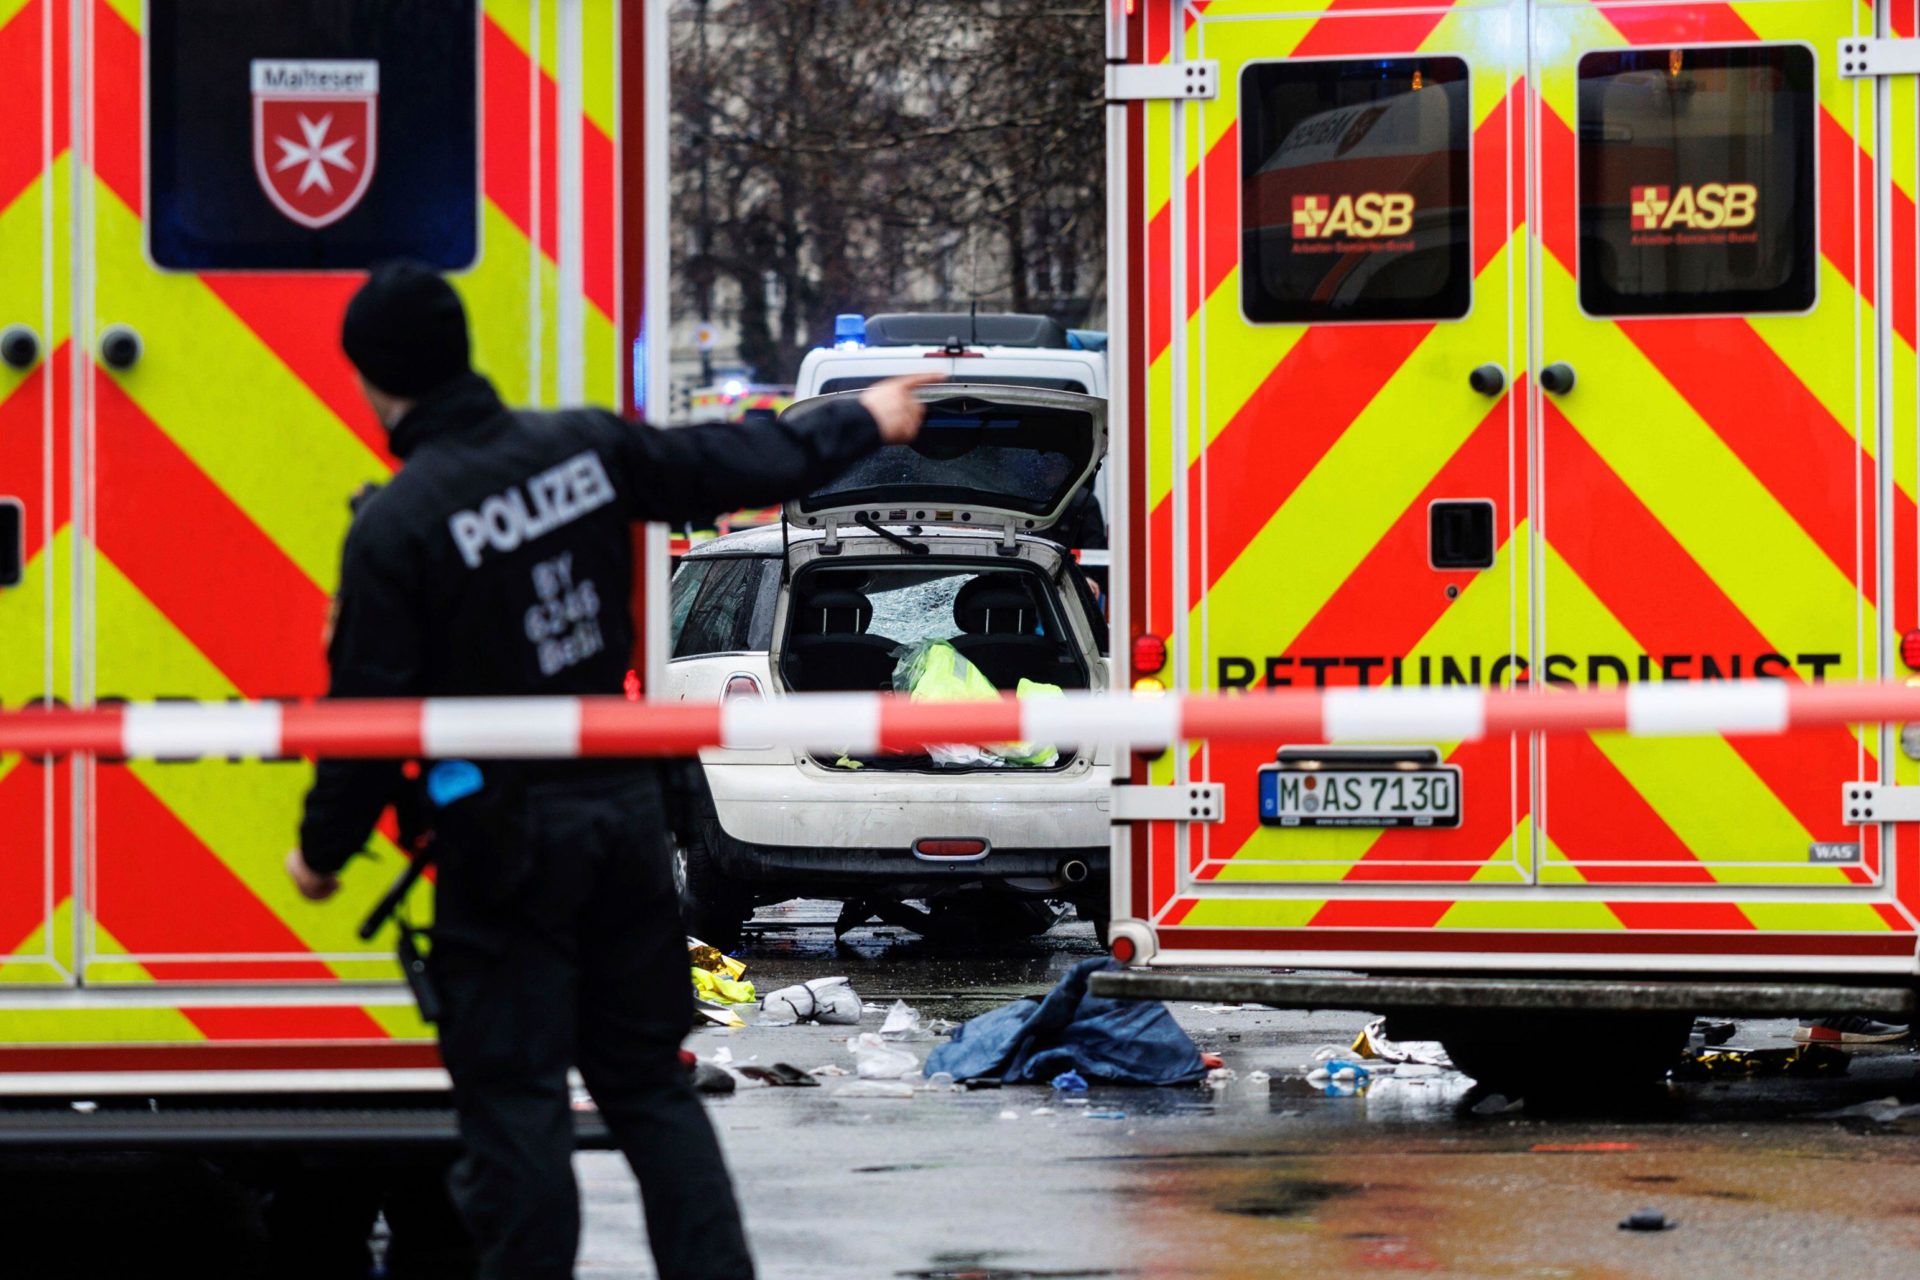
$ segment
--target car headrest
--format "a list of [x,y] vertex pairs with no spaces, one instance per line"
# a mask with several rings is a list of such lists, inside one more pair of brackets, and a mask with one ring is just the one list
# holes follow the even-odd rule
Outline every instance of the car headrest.
[[855,635],[865,633],[873,617],[873,605],[866,595],[852,590],[821,590],[808,597],[805,611],[800,620],[802,633]]
[[979,577],[968,583],[956,594],[953,609],[955,622],[963,632],[970,634],[1030,634],[1036,631],[1037,613],[1031,592],[1022,584],[998,579],[997,575]]

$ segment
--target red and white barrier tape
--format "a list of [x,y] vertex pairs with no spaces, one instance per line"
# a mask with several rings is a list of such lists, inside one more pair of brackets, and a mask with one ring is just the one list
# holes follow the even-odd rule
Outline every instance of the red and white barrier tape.
[[53,755],[79,751],[124,758],[276,757],[289,756],[473,758],[686,755],[702,747],[793,747],[860,754],[946,743],[1126,743],[1140,749],[1185,739],[1263,743],[1452,742],[1513,733],[1619,730],[1639,736],[1769,734],[1812,727],[1920,719],[1920,688],[1901,684],[1804,684],[1767,680],[1712,683],[1659,683],[1607,689],[1368,689],[1290,690],[1223,696],[1080,694],[1021,702],[919,703],[881,694],[825,694],[734,700],[721,705],[631,701],[618,697],[383,700],[294,703],[127,703],[80,710],[30,708],[0,713],[0,754]]

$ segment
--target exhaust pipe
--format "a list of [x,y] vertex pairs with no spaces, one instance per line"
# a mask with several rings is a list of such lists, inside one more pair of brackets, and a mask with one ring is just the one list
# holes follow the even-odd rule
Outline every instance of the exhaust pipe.
[[1060,876],[1066,883],[1075,885],[1083,883],[1089,878],[1090,870],[1086,862],[1079,859],[1069,859],[1061,864],[1060,871]]

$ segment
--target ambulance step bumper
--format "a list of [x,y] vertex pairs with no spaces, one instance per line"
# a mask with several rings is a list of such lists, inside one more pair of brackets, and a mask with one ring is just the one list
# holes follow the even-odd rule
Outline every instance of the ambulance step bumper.
[[1327,973],[1187,973],[1129,969],[1093,974],[1090,983],[1091,994],[1113,998],[1259,1004],[1281,1009],[1342,1010],[1388,1014],[1455,1010],[1532,1012],[1673,1013],[1768,1017],[1857,1013],[1897,1022],[1912,1020],[1916,994],[1911,986],[1856,986],[1836,983],[1347,976]]

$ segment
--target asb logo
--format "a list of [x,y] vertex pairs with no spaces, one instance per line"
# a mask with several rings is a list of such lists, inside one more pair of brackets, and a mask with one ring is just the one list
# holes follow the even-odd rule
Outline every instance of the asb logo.
[[374,61],[316,60],[255,60],[251,62],[254,165],[258,181],[269,199],[288,219],[318,230],[340,220],[358,204],[369,187],[376,161],[378,63]]
[[1631,188],[1630,212],[1633,229],[1639,231],[1667,230],[1677,227],[1695,230],[1736,229],[1750,226],[1757,217],[1757,188],[1752,184],[1703,183],[1672,188],[1665,186],[1635,186]]
[[1339,236],[1365,239],[1406,234],[1412,229],[1414,196],[1403,193],[1366,192],[1357,195],[1343,194],[1335,198],[1323,194],[1292,196],[1292,234],[1295,239],[1321,239]]

